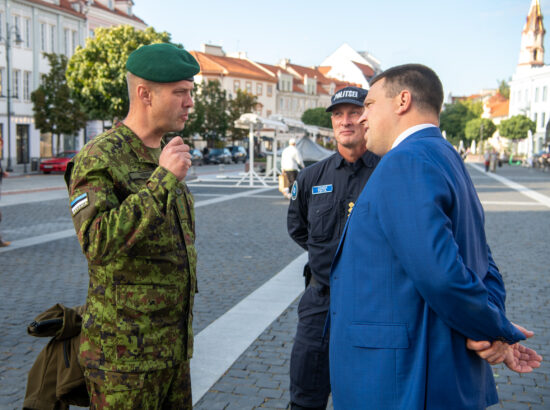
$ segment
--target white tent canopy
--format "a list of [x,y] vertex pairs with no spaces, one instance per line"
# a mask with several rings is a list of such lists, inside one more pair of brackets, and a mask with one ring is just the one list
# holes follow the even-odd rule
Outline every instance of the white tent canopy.
[[257,130],[266,129],[273,129],[284,132],[288,131],[288,126],[283,122],[272,119],[265,118],[253,113],[247,113],[241,115],[239,119],[235,121],[235,127],[240,128],[249,129],[251,125]]
[[254,186],[254,178],[258,179],[264,186],[267,186],[263,178],[259,177],[254,170],[254,132],[263,129],[271,129],[275,130],[275,135],[273,144],[274,148],[273,154],[274,156],[272,173],[273,173],[274,180],[278,172],[276,168],[276,152],[277,132],[280,131],[284,132],[288,131],[288,126],[282,122],[275,119],[268,119],[253,113],[245,113],[240,116],[238,120],[234,121],[237,128],[249,128],[249,170],[237,184],[240,185],[248,175],[249,181],[249,186]]
[[314,142],[309,137],[305,136],[297,141],[296,147],[302,156],[304,161],[314,162],[319,161],[328,157],[335,153],[333,151],[329,150]]

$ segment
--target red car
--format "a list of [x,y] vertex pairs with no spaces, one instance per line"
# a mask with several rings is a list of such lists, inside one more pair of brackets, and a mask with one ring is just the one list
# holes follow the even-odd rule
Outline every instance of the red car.
[[78,151],[64,151],[56,155],[57,156],[53,158],[42,160],[39,167],[41,171],[45,173],[43,174],[48,174],[53,171],[64,172],[66,169],[68,162],[76,155]]

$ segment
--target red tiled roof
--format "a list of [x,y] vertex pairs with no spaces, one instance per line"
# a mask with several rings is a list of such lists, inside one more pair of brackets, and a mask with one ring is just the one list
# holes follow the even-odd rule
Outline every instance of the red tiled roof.
[[210,74],[221,75],[227,75],[227,72],[224,67],[208,58],[205,53],[194,51],[190,51],[190,54],[192,54],[198,62],[200,66],[202,75]]
[[507,101],[501,102],[492,107],[491,111],[491,115],[493,118],[498,117],[503,117],[508,116],[509,112],[509,100],[505,100]]
[[353,61],[353,62],[361,71],[365,77],[366,78],[370,78],[374,76],[374,71],[370,66],[360,63]]
[[318,69],[322,74],[326,76],[327,74],[332,68],[331,66],[319,66]]
[[492,118],[499,117],[507,116],[509,111],[509,100],[498,92],[489,98],[486,103]]
[[130,15],[121,11],[121,10],[114,8],[116,9],[111,9],[95,1],[92,1],[91,6],[94,7],[101,9],[108,12],[134,20],[143,24],[146,24],[143,20],[134,15]]
[[40,0],[28,0],[29,2],[47,7],[68,13],[78,17],[85,18],[86,16],[82,13],[78,12],[72,8],[70,0],[60,0],[60,4],[58,5],[44,1]]
[[318,83],[329,84],[331,81],[327,78],[318,70],[314,68],[308,67],[292,64],[287,64],[287,66],[291,68],[302,78],[306,76],[306,75],[310,78],[315,78]]
[[231,57],[213,55],[197,51],[191,51],[191,53],[197,60],[201,68],[201,73],[206,74],[214,74],[231,76],[258,80],[276,83],[277,81],[276,76],[271,76],[248,60]]
[[143,20],[138,17],[133,15],[133,14],[124,13],[124,12],[116,8],[112,10],[108,7],[102,4],[92,0],[92,4],[90,6],[106,11],[110,13],[117,14],[117,15],[131,19],[143,24],[146,24]]

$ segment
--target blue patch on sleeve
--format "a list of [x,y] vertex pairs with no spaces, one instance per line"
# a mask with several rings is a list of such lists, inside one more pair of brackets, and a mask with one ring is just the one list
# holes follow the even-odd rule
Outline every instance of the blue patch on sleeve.
[[291,192],[291,199],[294,200],[297,198],[298,189],[298,185],[296,180],[293,184]]

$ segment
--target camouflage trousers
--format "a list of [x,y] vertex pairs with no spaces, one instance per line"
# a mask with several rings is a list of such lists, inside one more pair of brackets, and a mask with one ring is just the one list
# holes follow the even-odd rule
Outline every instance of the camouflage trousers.
[[189,361],[185,361],[179,367],[140,373],[134,373],[112,372],[94,369],[84,369],[88,392],[90,396],[90,409],[164,409],[183,410],[192,409],[192,398]]

